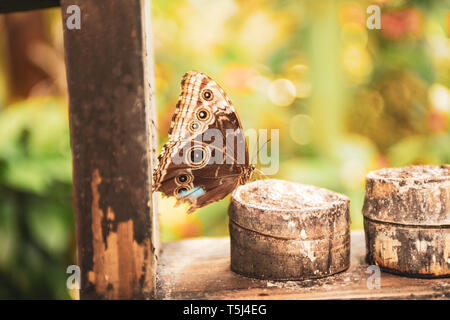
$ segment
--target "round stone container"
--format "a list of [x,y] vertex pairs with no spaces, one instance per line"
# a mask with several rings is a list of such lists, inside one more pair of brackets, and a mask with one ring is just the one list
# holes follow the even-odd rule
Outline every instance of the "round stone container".
[[369,172],[366,177],[366,192],[363,210],[367,253],[367,259],[370,264],[376,264],[386,271],[409,276],[424,277],[445,277],[450,276],[450,164],[441,166],[412,166],[401,168],[390,168]]
[[350,200],[345,196],[322,188],[279,180],[269,179],[256,181],[239,187],[233,192],[229,212],[229,227],[231,242],[231,270],[242,275],[261,279],[282,280],[298,280],[325,277],[345,270],[349,267],[350,259],[350,237],[349,226],[350,222],[349,209]]

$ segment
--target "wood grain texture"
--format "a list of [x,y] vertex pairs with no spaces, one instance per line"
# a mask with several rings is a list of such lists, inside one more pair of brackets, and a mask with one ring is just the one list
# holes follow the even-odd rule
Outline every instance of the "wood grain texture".
[[158,270],[158,290],[157,298],[162,299],[331,299],[450,299],[450,279],[420,279],[398,276],[388,273],[381,272],[381,289],[367,289],[367,279],[372,274],[366,273],[368,266],[365,262],[364,235],[363,231],[353,231],[351,235],[351,265],[347,271],[335,275],[320,279],[297,281],[271,281],[254,279],[239,275],[230,270],[230,245],[229,238],[203,238],[163,244]]
[[372,220],[383,222],[405,225],[422,226],[437,226],[450,225],[450,165],[435,166],[427,165],[422,166],[412,166],[401,168],[387,168],[369,172],[366,177],[366,189],[363,213],[364,216]]
[[60,5],[60,0],[2,0],[0,3],[0,13],[5,13],[31,10],[48,8],[52,7],[56,7]]
[[67,19],[66,7],[75,4],[81,8],[81,30],[64,30],[65,53],[69,94],[69,114],[73,160],[74,195],[78,252],[78,264],[81,269],[81,299],[141,299],[153,297],[155,288],[156,257],[158,249],[158,230],[154,199],[152,197],[152,169],[155,159],[155,125],[150,122],[155,119],[152,79],[153,60],[148,26],[151,20],[149,6],[150,1],[130,0],[100,1],[90,0],[61,0],[62,19]]
[[403,273],[413,276],[430,277],[450,276],[450,165],[434,166],[413,166],[401,168],[388,168],[370,172],[366,178],[366,191],[363,211],[369,262],[380,266],[392,272]]
[[423,277],[450,277],[450,228],[430,227],[432,228],[404,226],[384,223],[370,220],[366,218],[364,220],[364,227],[366,234],[366,243],[368,250],[368,257],[369,261],[382,267],[387,271],[398,273],[404,273],[412,276]]

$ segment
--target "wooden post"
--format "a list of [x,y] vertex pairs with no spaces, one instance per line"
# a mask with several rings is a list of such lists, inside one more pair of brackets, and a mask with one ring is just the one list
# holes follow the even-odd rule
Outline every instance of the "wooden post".
[[0,3],[0,13],[5,13],[23,11],[33,10],[37,9],[41,9],[59,6],[60,0],[2,0]]
[[[152,169],[155,159],[156,136],[154,123],[155,115],[153,91],[153,61],[151,48],[150,15],[150,0],[130,0],[99,1],[94,0],[61,0],[61,7],[63,20],[65,51],[69,97],[69,114],[73,160],[74,195],[78,252],[78,264],[81,269],[81,285],[80,298],[85,299],[142,299],[154,297],[155,291],[156,256],[158,252],[158,227],[154,199],[152,195]],[[81,10],[81,29],[69,30],[66,25],[67,9],[71,5],[77,5]]]

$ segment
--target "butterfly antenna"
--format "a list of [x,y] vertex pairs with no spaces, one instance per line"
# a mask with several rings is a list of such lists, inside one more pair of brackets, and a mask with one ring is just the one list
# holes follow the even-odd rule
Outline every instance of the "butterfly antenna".
[[266,174],[265,175],[263,171],[255,167],[254,169],[256,174],[257,173],[259,177],[258,181],[259,180],[269,179],[269,178]]
[[270,139],[266,141],[258,150],[253,156],[251,162],[249,163],[254,163],[252,162],[256,159],[255,158],[259,153],[262,148],[272,140]]
[[[249,163],[254,163],[252,162],[256,159],[255,158],[259,153],[261,149],[271,141],[271,139],[268,139],[258,150],[254,155],[253,154],[252,161]],[[264,179],[268,179],[269,177],[263,173],[263,171],[255,167],[254,169],[257,174],[258,174],[260,179],[261,179],[261,176]]]

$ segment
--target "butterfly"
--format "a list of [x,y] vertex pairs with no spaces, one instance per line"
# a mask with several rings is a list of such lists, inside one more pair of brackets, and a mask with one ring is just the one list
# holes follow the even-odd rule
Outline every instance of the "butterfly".
[[236,188],[250,180],[254,166],[249,163],[248,149],[241,123],[230,100],[224,91],[215,81],[205,74],[197,71],[190,71],[183,76],[181,83],[181,93],[172,120],[169,131],[169,140],[164,146],[158,158],[158,166],[154,173],[154,191],[159,191],[166,196],[173,196],[177,198],[177,205],[184,202],[189,204],[188,214],[211,203],[222,199]]

